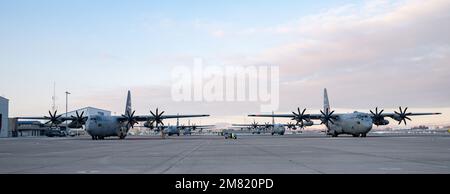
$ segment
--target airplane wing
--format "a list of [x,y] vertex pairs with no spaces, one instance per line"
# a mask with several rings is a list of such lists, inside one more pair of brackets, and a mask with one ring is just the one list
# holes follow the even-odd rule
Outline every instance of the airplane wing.
[[[255,126],[255,125],[249,124],[232,124],[232,126],[241,127],[251,127]],[[257,125],[256,126],[264,126],[260,124],[259,124]]]
[[[49,117],[16,117],[17,119],[22,120],[51,120],[51,118]],[[66,121],[72,121],[78,119],[75,117],[59,117],[58,120],[63,122]]]
[[86,118],[88,117],[83,117],[84,111],[80,114],[79,114],[77,110],[76,114],[76,118],[75,116],[67,117],[63,117],[64,114],[57,115],[57,111],[56,111],[52,114],[49,110],[49,116],[35,117],[16,117],[17,119],[22,120],[49,120],[55,122],[74,121],[78,120],[79,121],[88,119]]
[[239,124],[234,124],[231,126],[236,128],[249,127],[256,127],[254,126],[261,127],[271,127],[274,125],[270,124],[266,124],[268,125],[264,124],[259,124],[255,125],[247,124],[241,124],[243,125]]
[[[297,117],[293,114],[254,114],[250,115],[247,116],[251,117],[271,117],[288,118],[293,118]],[[313,119],[318,120],[322,118],[324,116],[321,114],[307,114],[304,116],[310,119]]]
[[165,115],[161,116],[163,118],[161,119],[166,119],[181,118],[188,118],[203,117],[208,117],[211,115]]
[[17,119],[24,120],[48,120],[45,124],[49,124],[50,122],[50,126],[54,126],[53,125],[57,126],[60,124],[61,124],[66,121],[71,121],[71,124],[70,122],[69,127],[74,128],[78,128],[82,127],[85,123],[88,118],[88,117],[83,116],[84,112],[84,110],[80,115],[77,110],[76,112],[76,116],[66,117],[61,116],[64,114],[57,115],[57,111],[54,111],[53,115],[49,110],[49,116],[39,117],[17,117]]
[[188,126],[183,125],[178,127],[187,128],[203,129],[207,129],[213,127],[215,127],[215,125],[186,125]]
[[[435,115],[439,115],[443,113],[411,113],[409,114],[405,114],[408,116],[420,116]],[[380,114],[384,117],[389,117],[393,118],[397,116],[397,114],[395,113],[382,113],[384,114]]]
[[[203,117],[208,117],[211,115],[163,115],[159,117],[151,116],[135,116],[134,119],[139,122],[152,120],[159,119],[163,120],[164,119],[184,118],[188,118]],[[118,120],[121,121],[125,121],[128,119],[125,117],[119,117]]]
[[22,120],[49,120],[49,118],[47,117],[16,117],[17,119]]
[[379,113],[378,110],[378,106],[375,110],[375,111],[370,110],[371,115],[372,114],[371,118],[372,117],[374,124],[381,125],[387,124],[386,123],[384,120],[385,117],[389,117],[399,122],[398,124],[400,124],[404,121],[405,125],[407,124],[406,120],[407,120],[411,121],[410,116],[420,116],[435,115],[439,115],[442,113],[415,113],[407,112],[408,108],[402,109],[402,107],[399,107],[399,112],[395,111],[393,112],[395,113],[384,113],[383,114],[384,110],[381,110]]

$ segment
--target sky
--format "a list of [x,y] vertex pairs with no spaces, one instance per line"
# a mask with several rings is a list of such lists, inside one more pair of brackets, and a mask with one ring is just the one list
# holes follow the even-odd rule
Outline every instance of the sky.
[[431,118],[418,118],[412,123],[450,124],[450,19],[450,0],[410,1],[366,0],[362,1],[342,0],[305,1],[293,0],[228,0],[218,1],[196,0],[135,1],[103,0],[40,0],[0,0],[0,95],[10,99],[10,116],[43,115],[51,108],[54,82],[56,82],[56,103],[60,110],[65,108],[65,91],[70,91],[69,102],[70,109],[92,106],[109,110],[120,115],[124,109],[127,89],[132,91],[133,105],[138,114],[147,114],[149,110],[159,107],[169,113],[207,113],[215,116],[200,122],[251,122],[245,115],[259,111],[259,102],[173,102],[170,95],[172,68],[181,65],[192,65],[195,58],[202,58],[206,64],[227,66],[276,65],[280,67],[280,108],[275,112],[289,112],[299,107],[308,108],[312,114],[322,107],[322,88],[328,88],[332,107],[341,111],[361,110],[366,112],[376,106],[392,110],[399,106],[409,106],[412,111],[444,112],[442,116]]

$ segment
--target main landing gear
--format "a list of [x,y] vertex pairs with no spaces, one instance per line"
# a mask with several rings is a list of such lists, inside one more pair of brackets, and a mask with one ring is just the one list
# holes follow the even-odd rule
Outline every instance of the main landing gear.
[[332,133],[332,137],[338,137],[339,134],[335,131]]
[[105,137],[101,136],[91,136],[92,138],[92,140],[104,140]]
[[363,138],[367,137],[367,133],[364,133],[360,134],[354,134],[351,136],[355,137],[359,137]]

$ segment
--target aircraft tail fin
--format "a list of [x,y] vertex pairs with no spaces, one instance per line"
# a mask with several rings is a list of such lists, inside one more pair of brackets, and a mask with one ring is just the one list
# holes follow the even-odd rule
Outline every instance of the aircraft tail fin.
[[275,124],[275,122],[274,111],[272,111],[272,126],[276,125]]
[[128,111],[129,114],[130,113],[132,112],[131,97],[131,93],[132,92],[128,91],[126,104],[125,113],[126,115]]
[[323,111],[329,110],[329,111],[331,110],[330,107],[328,96],[327,90],[325,87],[324,92],[324,109]]

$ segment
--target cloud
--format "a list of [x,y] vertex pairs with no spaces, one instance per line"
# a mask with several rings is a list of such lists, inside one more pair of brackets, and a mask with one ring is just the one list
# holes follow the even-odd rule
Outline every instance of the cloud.
[[414,106],[450,106],[450,92],[442,88],[450,88],[450,21],[450,2],[446,1],[437,0],[433,1],[409,1],[392,3],[388,1],[368,1],[360,5],[347,5],[327,10],[317,14],[308,16],[270,28],[259,32],[263,33],[269,31],[280,36],[288,36],[293,37],[289,42],[267,50],[259,55],[260,63],[280,65],[284,90],[282,89],[285,104],[281,107],[291,107],[296,104],[307,104],[312,101],[315,107],[320,106],[321,101],[316,99],[321,95],[321,91],[325,86],[331,90],[337,106],[346,107],[366,107],[374,105],[394,106],[404,103]]
[[219,38],[221,38],[225,36],[225,32],[222,30],[216,30],[212,32],[212,36]]

